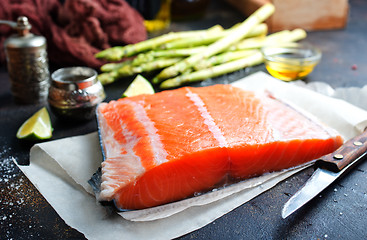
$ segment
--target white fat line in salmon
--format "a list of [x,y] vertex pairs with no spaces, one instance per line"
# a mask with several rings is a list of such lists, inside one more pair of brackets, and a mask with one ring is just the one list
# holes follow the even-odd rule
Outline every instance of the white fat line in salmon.
[[222,132],[217,125],[205,106],[205,105],[200,96],[190,91],[190,89],[187,89],[188,93],[186,94],[192,102],[193,102],[195,106],[197,106],[200,113],[204,120],[204,123],[208,126],[209,130],[213,135],[215,139],[219,142],[219,146],[222,147],[228,147],[228,145],[227,141]]
[[154,154],[155,161],[158,165],[162,163],[167,162],[167,157],[168,153],[166,152],[159,136],[157,132],[159,132],[158,131],[154,125],[154,124],[148,116],[143,106],[133,101],[128,100],[126,99],[125,103],[128,104],[132,105],[135,112],[136,119],[143,125],[148,133],[148,134],[150,141]]
[[[339,134],[336,130],[330,127],[326,124],[320,119],[316,117],[317,116],[313,114],[304,108],[301,107],[294,103],[293,103],[285,98],[275,94],[275,93],[269,90],[266,90],[265,93],[267,96],[284,105],[297,112],[308,120],[308,121],[317,126],[325,132],[325,138],[330,137],[328,136],[335,137],[339,135]],[[302,126],[297,125],[297,129],[301,130],[305,128]]]

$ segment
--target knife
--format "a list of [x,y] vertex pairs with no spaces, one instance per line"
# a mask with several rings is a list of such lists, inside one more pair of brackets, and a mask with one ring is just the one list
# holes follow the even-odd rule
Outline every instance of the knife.
[[347,172],[361,160],[367,153],[367,129],[365,129],[363,133],[349,140],[334,152],[326,155],[317,160],[315,164],[316,169],[312,175],[301,189],[296,192],[285,204],[282,211],[282,217],[284,219],[300,208],[316,196],[335,181],[337,179]]

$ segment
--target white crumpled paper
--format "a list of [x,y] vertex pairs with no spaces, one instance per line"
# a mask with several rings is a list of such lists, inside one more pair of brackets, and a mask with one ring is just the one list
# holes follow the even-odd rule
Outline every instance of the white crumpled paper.
[[[297,168],[269,174],[248,180],[220,190],[182,201],[144,210],[125,212],[120,216],[115,212],[99,205],[94,196],[91,188],[87,182],[100,165],[102,158],[97,132],[85,135],[73,137],[37,144],[31,149],[29,166],[19,166],[24,173],[65,221],[69,225],[81,232],[89,239],[169,239],[177,237],[200,228],[204,226],[272,187],[301,169]],[[359,134],[367,125],[367,112],[344,101],[336,98],[341,96],[345,99],[366,106],[366,89],[333,89],[322,83],[298,87],[302,82],[293,84],[281,82],[264,73],[260,72],[233,83],[235,86],[251,90],[269,90],[277,97],[285,100],[313,114],[322,121],[337,130],[347,139]],[[312,90],[320,91],[331,96],[325,96]]]

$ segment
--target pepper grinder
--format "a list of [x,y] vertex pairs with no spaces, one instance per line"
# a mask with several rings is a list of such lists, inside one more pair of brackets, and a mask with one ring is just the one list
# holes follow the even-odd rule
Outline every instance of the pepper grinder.
[[7,62],[7,66],[11,84],[11,89],[15,102],[21,104],[38,104],[47,102],[48,93],[50,85],[50,75],[48,65],[48,60],[46,46],[46,38],[42,36],[37,36],[31,33],[30,32],[31,26],[26,16],[19,16],[16,22],[0,20],[0,24],[4,24],[8,25],[19,32],[6,39],[4,45]]

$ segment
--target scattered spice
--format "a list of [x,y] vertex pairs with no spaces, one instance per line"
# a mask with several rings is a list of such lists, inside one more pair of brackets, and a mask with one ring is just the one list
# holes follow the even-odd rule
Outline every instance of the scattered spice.
[[[28,199],[29,193],[26,182],[26,178],[14,162],[18,159],[10,155],[12,149],[3,147],[0,151],[0,196],[1,194],[0,203],[0,225],[1,239],[8,239],[6,240],[16,239],[19,233],[23,234],[24,236],[37,237],[37,232],[28,230],[34,228],[34,222],[33,224],[34,217],[32,213],[26,214],[21,213]],[[27,228],[19,230],[18,226],[24,226]]]

